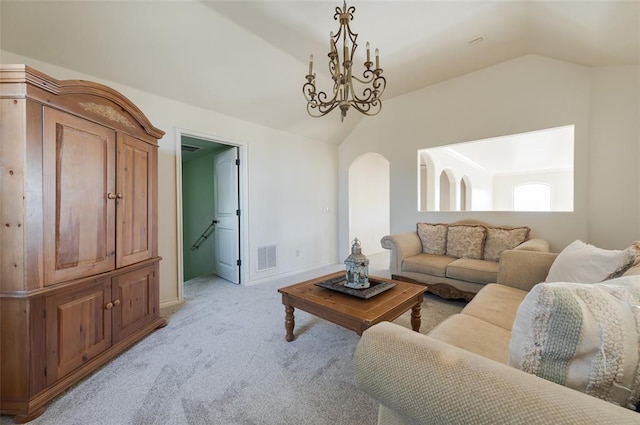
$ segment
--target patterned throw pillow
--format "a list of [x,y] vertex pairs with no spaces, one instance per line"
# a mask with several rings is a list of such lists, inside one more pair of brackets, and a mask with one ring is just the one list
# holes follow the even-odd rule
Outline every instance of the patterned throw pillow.
[[446,255],[459,258],[478,259],[483,259],[483,250],[486,233],[486,228],[481,225],[449,225],[447,235]]
[[446,251],[447,235],[448,224],[440,224],[418,223],[417,226],[417,233],[422,243],[423,253],[442,255],[444,255]]
[[499,262],[500,255],[503,251],[512,249],[516,247],[527,240],[530,232],[530,228],[526,227],[507,228],[495,227],[487,227],[487,233],[484,250],[484,260]]
[[606,283],[587,284],[562,282],[542,283],[534,286],[519,307],[513,326],[509,348],[509,365],[540,377],[630,409],[638,407],[640,395],[640,364],[638,350],[640,342],[640,276],[629,276],[611,280]]
[[629,275],[640,275],[640,241],[635,241],[625,250],[629,251],[634,258],[629,265],[629,266],[612,275],[612,278]]

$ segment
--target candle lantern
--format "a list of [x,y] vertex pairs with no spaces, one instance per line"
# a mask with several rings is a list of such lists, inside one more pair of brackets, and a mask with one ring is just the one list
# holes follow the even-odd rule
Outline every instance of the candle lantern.
[[360,241],[356,237],[352,244],[351,253],[345,261],[346,267],[346,281],[344,286],[355,289],[362,289],[369,288],[370,285],[368,277],[368,269],[369,259],[363,254],[362,254]]

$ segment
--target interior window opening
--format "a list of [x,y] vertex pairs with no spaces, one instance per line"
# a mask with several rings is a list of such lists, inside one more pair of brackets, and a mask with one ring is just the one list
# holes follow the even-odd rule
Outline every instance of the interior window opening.
[[[569,125],[434,147],[418,150],[418,184],[417,203],[419,211],[574,211],[574,153],[575,125]],[[514,188],[534,183],[543,185],[547,189],[530,189],[527,195],[519,195],[518,201],[514,200]],[[464,176],[460,180],[453,176]]]

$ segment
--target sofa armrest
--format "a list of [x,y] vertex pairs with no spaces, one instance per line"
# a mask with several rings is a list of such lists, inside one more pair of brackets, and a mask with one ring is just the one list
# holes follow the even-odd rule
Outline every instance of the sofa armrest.
[[530,239],[512,249],[519,250],[535,251],[542,252],[549,252],[550,248],[548,241],[538,238],[533,238],[535,239]]
[[507,250],[501,254],[498,268],[497,283],[528,291],[537,283],[544,282],[551,266],[558,254],[556,253],[543,252],[520,250]]
[[402,262],[405,258],[420,254],[422,251],[422,244],[416,232],[408,232],[400,234],[384,236],[381,240],[381,244],[383,248],[391,250],[390,269],[391,274],[399,274],[401,270]]
[[370,328],[364,332],[354,355],[354,373],[357,386],[395,413],[395,422],[410,424],[545,424],[638,424],[640,415],[635,412],[529,374],[391,323],[384,322]]

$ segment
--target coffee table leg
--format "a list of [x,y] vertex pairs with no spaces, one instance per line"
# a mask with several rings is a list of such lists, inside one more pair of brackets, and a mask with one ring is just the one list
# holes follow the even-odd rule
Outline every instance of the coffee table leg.
[[290,342],[294,340],[295,337],[293,332],[295,323],[294,316],[294,308],[290,306],[286,305],[285,308],[285,321],[286,337],[286,341]]
[[411,317],[411,321],[412,329],[417,332],[419,332],[421,324],[421,302],[420,302],[413,307],[412,308]]

